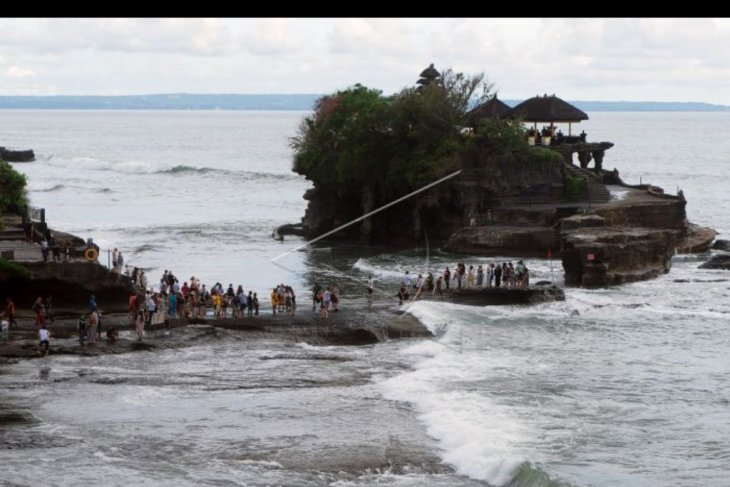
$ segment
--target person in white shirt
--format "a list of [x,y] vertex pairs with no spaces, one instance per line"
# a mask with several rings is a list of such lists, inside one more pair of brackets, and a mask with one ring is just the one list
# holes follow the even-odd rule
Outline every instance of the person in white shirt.
[[50,345],[49,344],[50,333],[47,329],[45,324],[42,324],[39,330],[39,337],[40,341],[39,348],[39,356],[44,357],[48,354]]

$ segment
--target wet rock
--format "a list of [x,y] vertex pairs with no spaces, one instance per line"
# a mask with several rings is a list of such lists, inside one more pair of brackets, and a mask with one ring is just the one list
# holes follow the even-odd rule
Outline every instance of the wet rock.
[[677,244],[677,252],[681,254],[692,253],[703,253],[709,251],[712,243],[717,234],[716,230],[706,227],[702,227],[695,224],[689,224],[687,228],[687,233]]
[[730,241],[728,240],[718,239],[720,240],[716,240],[712,245],[711,248],[715,250],[719,250],[727,252],[730,252]]
[[654,278],[669,271],[677,240],[680,232],[673,230],[649,228],[598,227],[577,229],[561,233],[562,257],[566,285],[594,288],[621,284]]
[[716,254],[708,261],[700,265],[698,268],[703,269],[711,269],[730,270],[730,255],[726,254]]
[[518,256],[545,256],[548,249],[557,249],[559,245],[556,233],[551,227],[493,226],[495,225],[484,226],[464,227],[453,234],[443,248],[451,252],[493,256],[503,255]]
[[0,159],[10,162],[30,162],[35,160],[34,150],[10,150],[0,146]]

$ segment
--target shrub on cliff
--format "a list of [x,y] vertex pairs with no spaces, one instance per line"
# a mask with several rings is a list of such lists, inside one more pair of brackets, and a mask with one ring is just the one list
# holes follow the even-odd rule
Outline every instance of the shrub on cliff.
[[[322,186],[355,187],[369,186],[380,188],[381,192],[397,194],[420,186],[454,170],[455,154],[471,142],[460,133],[460,127],[464,125],[466,112],[472,102],[486,99],[490,94],[491,86],[482,75],[470,76],[446,70],[438,81],[418,88],[406,88],[393,96],[383,96],[380,90],[371,89],[358,84],[352,87],[321,98],[316,103],[314,113],[302,122],[298,135],[291,139],[291,145],[295,152],[293,170]],[[508,127],[513,122],[502,122]]]
[[23,265],[16,262],[9,261],[5,259],[0,258],[0,278],[11,279],[28,279],[30,276],[30,272],[28,268]]
[[25,176],[15,171],[11,165],[4,161],[0,160],[0,214],[7,212],[19,213],[23,206],[27,204],[26,184],[27,184]]

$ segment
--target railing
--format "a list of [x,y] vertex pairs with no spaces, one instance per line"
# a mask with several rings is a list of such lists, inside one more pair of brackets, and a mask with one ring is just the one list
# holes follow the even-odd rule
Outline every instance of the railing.
[[26,213],[27,219],[45,224],[45,209],[31,206],[26,206]]

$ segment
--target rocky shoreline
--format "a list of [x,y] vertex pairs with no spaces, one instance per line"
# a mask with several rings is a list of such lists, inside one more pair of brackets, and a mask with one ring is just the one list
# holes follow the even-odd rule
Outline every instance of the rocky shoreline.
[[[79,346],[75,317],[58,318],[48,327],[51,332],[51,344],[49,357],[62,354],[69,355],[92,356],[195,346],[219,339],[246,340],[257,340],[266,339],[325,346],[359,346],[405,338],[427,338],[433,336],[429,330],[407,311],[393,306],[392,301],[368,304],[365,299],[345,300],[342,304],[342,311],[332,312],[327,320],[307,306],[300,307],[294,315],[281,314],[277,315],[265,314],[250,318],[198,319],[172,319],[165,323],[146,327],[144,340],[139,341],[133,332],[134,328],[126,314],[105,314],[102,319],[102,338],[98,339],[96,345]],[[19,326],[11,328],[9,341],[0,341],[0,363],[38,357],[38,342],[36,329],[29,315],[20,315]],[[119,332],[119,338],[112,344],[106,339],[105,332],[113,325]]]

